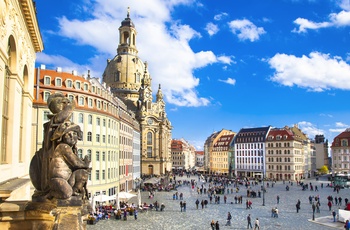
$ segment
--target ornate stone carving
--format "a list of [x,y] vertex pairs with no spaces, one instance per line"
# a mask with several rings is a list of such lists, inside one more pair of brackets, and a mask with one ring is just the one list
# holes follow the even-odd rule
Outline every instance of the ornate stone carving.
[[33,197],[39,200],[43,198],[49,198],[66,199],[72,196],[80,196],[84,199],[88,198],[86,185],[88,178],[90,161],[87,156],[83,159],[80,159],[77,154],[77,141],[82,139],[82,132],[79,126],[70,121],[71,116],[76,104],[72,102],[61,93],[57,93],[50,96],[47,103],[50,110],[53,114],[49,115],[50,121],[44,124],[44,135],[43,146],[33,157],[30,166],[30,177],[36,190]]

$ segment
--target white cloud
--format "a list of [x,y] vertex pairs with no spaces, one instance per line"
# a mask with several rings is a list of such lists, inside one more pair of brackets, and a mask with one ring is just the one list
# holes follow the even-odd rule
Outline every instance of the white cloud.
[[[152,82],[155,87],[161,84],[167,102],[181,106],[205,106],[210,103],[209,99],[200,97],[196,89],[200,80],[193,75],[195,69],[204,67],[213,63],[218,62],[225,63],[224,57],[217,58],[215,54],[209,50],[205,50],[194,52],[189,45],[189,41],[193,39],[198,39],[202,36],[188,25],[184,25],[171,19],[171,10],[176,6],[182,4],[191,7],[194,0],[171,0],[167,1],[157,0],[148,0],[146,4],[141,4],[136,0],[125,1],[103,0],[97,0],[81,14],[87,19],[78,18],[70,19],[64,16],[59,19],[59,30],[58,34],[66,39],[70,39],[78,45],[86,45],[94,48],[97,54],[93,57],[86,57],[90,62],[89,67],[84,65],[79,67],[83,70],[88,69],[96,71],[96,77],[101,76],[106,64],[106,58],[112,58],[116,55],[116,51],[119,41],[119,33],[118,28],[122,20],[126,17],[127,9],[130,5],[130,17],[134,23],[137,31],[137,46],[140,58],[149,63],[149,71],[152,78]],[[66,60],[67,66],[71,66],[75,63],[70,63]]]
[[[334,27],[339,27],[350,26],[350,13],[349,9],[347,10],[342,10],[341,12],[337,13],[333,13],[329,14],[329,20],[324,22],[314,22],[304,18],[298,18],[293,22],[298,25],[298,28],[294,28],[291,32],[299,33],[303,33],[307,32],[308,29],[312,30],[316,30],[321,28]],[[348,2],[348,5],[343,4],[343,9],[350,8]]]
[[219,30],[218,26],[217,25],[210,22],[209,24],[208,22],[205,28],[205,29],[210,36],[212,36],[216,34]]
[[338,57],[330,57],[330,55],[317,52],[312,52],[307,56],[297,57],[293,55],[281,54],[277,54],[268,61],[272,69],[275,69],[275,74],[269,79],[282,85],[291,87],[295,85],[302,88],[305,88],[311,91],[321,92],[333,88],[337,89],[350,90],[350,83],[349,79],[350,73],[350,65]]
[[347,129],[343,128],[339,128],[337,129],[330,129],[328,130],[332,133],[336,133],[339,134],[345,131]]
[[229,21],[229,26],[231,29],[232,33],[237,34],[238,38],[241,40],[249,40],[252,42],[258,40],[262,34],[266,33],[264,29],[262,27],[258,27],[248,20],[246,19],[242,19],[244,20],[234,20],[230,22]]
[[328,117],[332,118],[334,116],[330,114],[326,114],[323,113],[319,115],[323,117]]
[[226,56],[222,55],[224,56],[219,56],[217,57],[218,61],[220,61],[222,63],[226,64],[231,65],[231,63],[235,63],[234,64],[236,63],[234,60],[233,61],[231,56]]
[[236,80],[231,78],[227,78],[226,80],[219,79],[220,82],[223,82],[231,85],[235,85],[236,81]]
[[214,16],[214,20],[219,21],[228,16],[228,13],[224,12],[219,14],[218,14]]
[[325,131],[316,127],[315,125],[310,122],[304,121],[300,121],[302,122],[298,122],[298,127],[306,134],[307,134],[310,139],[313,139],[316,135],[320,135],[325,134]]
[[346,128],[350,126],[341,122],[336,122],[336,127],[342,128]]
[[350,1],[348,0],[337,0],[339,1],[339,5],[341,8],[342,9],[348,11],[350,11]]

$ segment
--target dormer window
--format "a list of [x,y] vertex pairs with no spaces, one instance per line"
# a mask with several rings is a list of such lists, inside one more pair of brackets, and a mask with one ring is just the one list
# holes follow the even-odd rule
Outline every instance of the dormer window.
[[75,84],[76,89],[81,89],[81,84],[78,80]]
[[84,106],[84,97],[80,96],[78,102],[79,106]]
[[87,83],[84,83],[84,91],[88,91],[88,87],[89,88]]
[[277,135],[276,138],[276,140],[281,140],[281,136],[279,135]]
[[56,78],[55,81],[55,86],[61,87],[62,85],[62,79],[60,78]]
[[68,79],[66,83],[67,83],[67,88],[72,88],[73,87],[73,83],[72,80]]
[[44,79],[44,84],[47,85],[51,85],[51,77],[49,76],[45,76]]

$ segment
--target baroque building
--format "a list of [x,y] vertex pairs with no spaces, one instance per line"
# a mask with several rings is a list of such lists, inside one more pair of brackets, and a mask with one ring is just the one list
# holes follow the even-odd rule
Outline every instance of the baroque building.
[[344,174],[349,175],[350,173],[350,128],[347,128],[347,129],[335,137],[333,141],[331,146],[332,166],[332,174],[335,175],[339,173],[340,174]]
[[231,165],[232,153],[231,148],[235,133],[231,134],[223,135],[214,143],[212,151],[210,154],[210,171],[216,173],[216,174],[229,175],[230,172],[230,168],[232,170]]
[[172,127],[165,111],[165,103],[163,99],[163,95],[160,84],[156,93],[155,102],[153,101],[152,84],[152,79],[148,71],[148,67],[147,62],[142,62],[138,55],[137,42],[137,32],[134,24],[131,20],[129,10],[127,16],[121,23],[119,30],[119,42],[116,56],[112,59],[107,61],[107,65],[103,74],[103,80],[111,90],[114,95],[120,98],[124,101],[128,108],[136,114],[136,119],[139,121],[141,129],[141,173],[148,175],[161,175],[171,171],[171,143],[172,135],[171,133]]
[[32,140],[31,135],[33,94],[34,74],[36,53],[43,51],[43,44],[37,20],[35,4],[32,0],[0,0],[0,112],[1,116],[0,129],[0,200],[30,200],[30,194],[29,165],[32,154],[30,150]]
[[[139,141],[140,128],[133,112],[127,109],[127,106],[118,98],[113,95],[107,87],[105,83],[101,83],[99,79],[90,77],[89,73],[86,77],[77,75],[76,70],[71,73],[63,72],[61,68],[54,70],[49,70],[43,65],[35,70],[35,77],[33,109],[32,115],[33,119],[33,126],[32,135],[34,140],[31,152],[34,153],[42,147],[43,135],[43,125],[49,121],[50,111],[47,106],[47,101],[50,95],[54,93],[61,93],[74,102],[76,106],[71,119],[74,123],[78,124],[83,132],[83,138],[78,144],[78,148],[77,152],[80,158],[88,156],[91,161],[90,165],[92,169],[88,181],[89,196],[102,194],[110,196],[113,196],[120,191],[131,191],[134,187],[134,178],[141,176],[133,166],[140,165],[139,158],[135,154],[140,154]],[[132,173],[136,171],[136,177]]]

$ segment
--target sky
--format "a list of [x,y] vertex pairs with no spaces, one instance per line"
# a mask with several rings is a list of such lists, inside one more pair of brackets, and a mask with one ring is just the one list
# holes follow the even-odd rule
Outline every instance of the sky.
[[44,44],[43,52],[37,54],[36,68],[45,63],[47,70],[62,67],[63,71],[70,72],[75,69],[79,75],[86,75],[90,69],[92,77],[101,77],[108,60],[115,56],[119,40],[119,27],[127,15],[127,10],[130,6],[130,17],[134,23],[138,33],[136,43],[140,59],[147,62],[151,77],[154,98],[160,83],[166,102],[166,112],[173,127],[172,134],[174,139],[184,138],[198,150],[202,150],[205,141],[213,132],[227,129],[236,132],[243,128],[270,126],[278,128],[296,125],[312,139],[322,133],[331,144],[335,137],[349,127],[350,107],[350,0],[185,0],[68,0],[54,1],[36,0],[38,21]]

